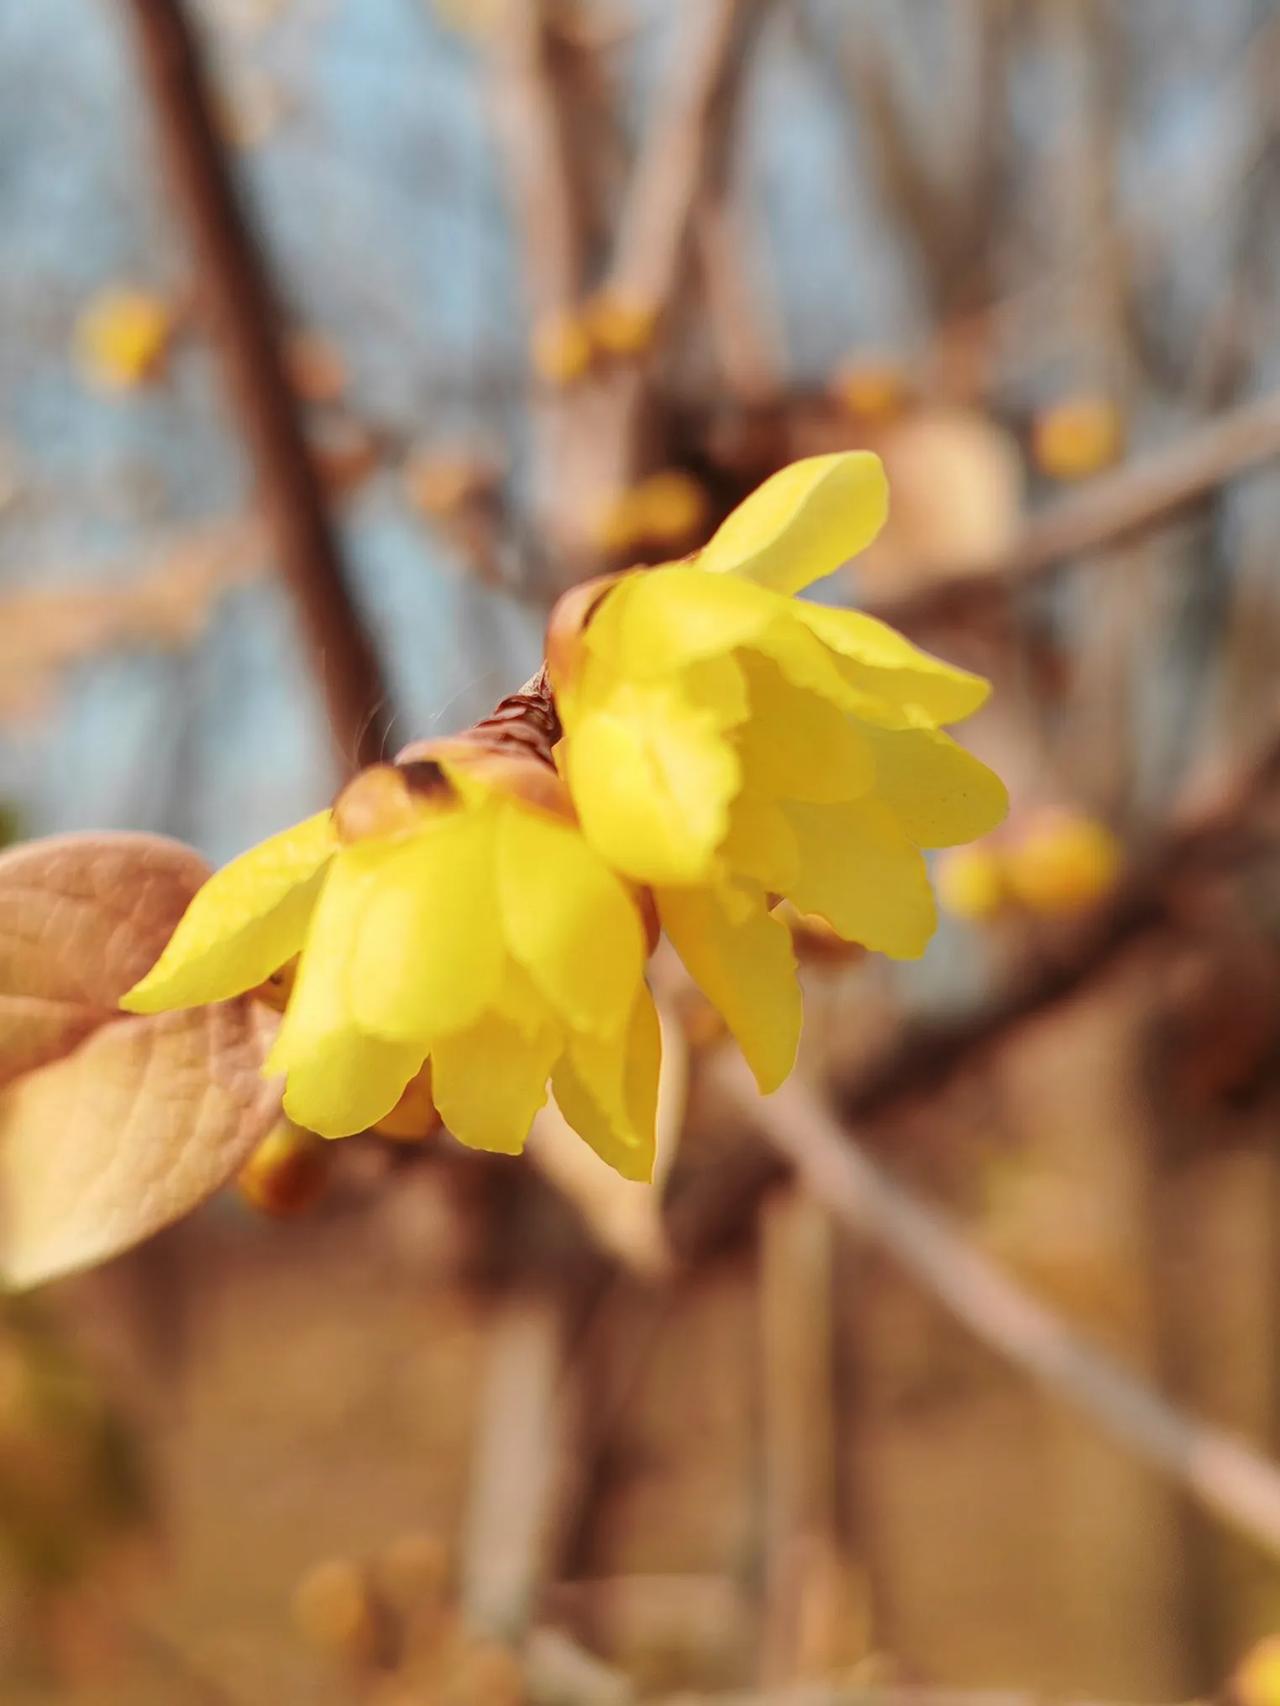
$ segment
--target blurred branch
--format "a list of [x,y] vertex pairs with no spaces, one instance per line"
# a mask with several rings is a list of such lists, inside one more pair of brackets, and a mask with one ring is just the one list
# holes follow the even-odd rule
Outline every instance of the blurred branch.
[[383,755],[388,724],[386,694],[376,653],[355,605],[323,492],[281,359],[279,311],[268,272],[238,198],[219,135],[196,34],[182,0],[129,0],[139,60],[156,123],[158,143],[187,232],[222,354],[229,393],[254,462],[280,568],[292,594],[310,650],[313,671],[325,698],[334,745],[343,767],[372,762]]
[[568,151],[568,131],[556,69],[555,46],[544,0],[507,0],[500,22],[492,31],[493,120],[502,150],[512,212],[518,224],[521,247],[521,268],[535,321],[554,321],[573,313],[581,290],[584,261],[583,222]]
[[689,9],[682,33],[679,71],[666,81],[633,173],[608,283],[609,294],[645,310],[657,320],[670,308],[678,288],[684,256],[700,200],[722,186],[733,132],[733,119],[742,69],[772,0],[708,0],[703,7]]
[[877,604],[874,612],[901,626],[945,621],[966,611],[984,595],[1001,595],[1018,582],[1029,580],[1063,562],[1103,550],[1169,522],[1232,479],[1280,457],[1280,395],[1275,393],[1230,411],[1167,447],[1090,482],[1079,494],[1052,505],[1029,521],[1011,546],[993,558],[914,592]]
[[713,1070],[742,1112],[787,1156],[812,1192],[845,1226],[883,1246],[955,1317],[995,1350],[1089,1415],[1151,1464],[1171,1476],[1200,1503],[1274,1555],[1280,1555],[1280,1469],[1233,1436],[1188,1417],[1141,1380],[1085,1340],[966,1239],[943,1215],[919,1201],[867,1154],[803,1086],[794,1080],[768,1098],[760,1098],[741,1059],[725,1054]]
[[462,1599],[469,1623],[482,1632],[510,1640],[524,1631],[545,1580],[557,1536],[557,1512],[562,1484],[572,1473],[576,1383],[566,1380],[566,1319],[559,1295],[516,1292],[502,1299],[490,1332],[487,1374],[473,1465],[462,1555]]
[[705,194],[695,214],[693,237],[705,302],[709,336],[726,387],[745,408],[760,408],[776,401],[783,394],[781,332],[773,302],[764,302],[760,264],[749,251],[740,209],[731,199],[727,185],[722,184]]

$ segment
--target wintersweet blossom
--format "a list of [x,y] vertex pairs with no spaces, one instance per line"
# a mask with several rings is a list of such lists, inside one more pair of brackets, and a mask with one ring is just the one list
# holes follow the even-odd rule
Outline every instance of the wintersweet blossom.
[[656,1012],[644,979],[647,929],[637,895],[582,838],[563,786],[549,762],[528,752],[497,750],[464,737],[411,748],[398,765],[376,765],[350,783],[334,807],[260,844],[217,873],[198,892],[156,965],[123,1000],[128,1010],[148,1013],[218,1001],[255,988],[299,955],[283,1019],[266,1070],[285,1076],[284,1109],[297,1124],[331,1138],[354,1133],[386,1119],[428,1062],[433,1101],[455,1137],[474,1148],[518,1153],[550,1082],[567,1121],[624,1177],[650,1177],[660,1043]]
[[922,850],[967,842],[989,831],[1005,814],[1008,798],[999,779],[941,730],[976,710],[990,691],[984,679],[933,658],[869,615],[799,600],[792,596],[870,544],[887,515],[886,481],[877,457],[854,451],[799,461],[772,477],[731,514],[705,547],[683,561],[596,580],[565,595],[553,615],[548,638],[548,665],[564,733],[557,755],[586,839],[614,869],[653,889],[661,922],[691,973],[734,1032],[764,1091],[782,1082],[794,1060],[802,1012],[789,930],[772,909],[778,896],[827,921],[839,936],[900,959],[920,956],[935,928],[936,912]]

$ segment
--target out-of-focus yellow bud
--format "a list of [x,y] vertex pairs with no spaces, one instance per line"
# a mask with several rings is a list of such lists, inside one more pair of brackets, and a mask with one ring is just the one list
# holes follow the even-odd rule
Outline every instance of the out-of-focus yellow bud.
[[832,397],[845,413],[862,422],[882,422],[895,419],[904,413],[912,398],[912,386],[902,366],[886,358],[863,357],[847,359],[837,370],[830,387]]
[[1002,908],[1008,897],[1002,852],[996,846],[979,844],[949,849],[939,857],[935,870],[938,899],[943,909],[954,916],[968,921],[983,922],[995,916]]
[[600,505],[590,530],[592,543],[600,553],[617,557],[632,551],[643,536],[643,506],[638,501],[638,488],[611,493]]
[[430,1066],[426,1065],[409,1083],[394,1109],[372,1128],[380,1135],[400,1142],[420,1142],[434,1135],[442,1126],[441,1117],[433,1102]]
[[1105,824],[1081,812],[1057,807],[1038,812],[1004,850],[1005,880],[1013,897],[1029,910],[1046,915],[1065,914],[1085,909],[1105,897],[1115,886],[1124,856],[1115,835]]
[[295,1625],[310,1645],[329,1656],[360,1664],[369,1663],[377,1654],[379,1643],[379,1621],[377,1609],[363,1570],[349,1559],[334,1559],[317,1564],[307,1571],[295,1589],[292,1608]]
[[1234,1706],[1280,1706],[1280,1635],[1271,1635],[1260,1641],[1245,1654],[1230,1679],[1228,1694]]
[[311,330],[301,330],[288,335],[284,345],[284,360],[290,383],[297,396],[305,402],[319,405],[337,403],[346,390],[348,379],[346,360],[341,349],[334,340],[319,332]]
[[1042,473],[1059,480],[1071,480],[1083,478],[1114,464],[1124,450],[1124,425],[1116,405],[1104,396],[1082,395],[1061,400],[1042,411],[1033,422],[1031,444],[1033,460]]
[[632,495],[636,523],[641,534],[658,545],[669,546],[691,539],[705,529],[708,509],[707,495],[703,487],[691,474],[679,469],[669,469],[657,473],[644,480]]
[[546,319],[534,326],[531,341],[531,358],[533,367],[538,376],[548,384],[561,387],[570,385],[584,376],[590,366],[592,354],[592,339],[582,316],[566,312]]
[[651,346],[657,327],[657,312],[653,304],[606,288],[596,294],[586,306],[588,333],[596,347],[612,356],[623,358],[641,355]]
[[133,389],[156,377],[162,370],[173,336],[174,320],[172,305],[155,293],[129,288],[110,288],[96,295],[80,315],[75,328],[74,341],[77,363],[87,382],[100,389],[117,392]]
[[323,1193],[328,1178],[329,1156],[324,1140],[284,1119],[280,1121],[254,1151],[237,1177],[237,1189],[244,1200],[257,1210],[274,1218],[291,1218],[308,1210]]
[[618,557],[646,545],[666,550],[691,542],[704,530],[709,503],[702,485],[691,475],[680,469],[667,469],[647,477],[631,488],[612,494],[601,507],[593,532],[594,542],[601,552]]

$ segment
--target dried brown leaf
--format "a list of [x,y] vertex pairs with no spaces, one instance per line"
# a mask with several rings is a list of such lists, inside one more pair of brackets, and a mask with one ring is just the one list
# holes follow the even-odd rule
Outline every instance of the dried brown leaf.
[[94,1029],[117,1018],[119,997],[150,968],[209,868],[194,851],[161,837],[131,834],[95,834],[56,837],[17,846],[0,855],[0,1085],[67,1053]]
[[261,1065],[277,1020],[267,1009],[243,1000],[195,1010],[146,1018],[122,1017],[97,1031],[68,1057],[20,1078],[0,1096],[0,1271],[9,1286],[32,1286],[114,1255],[191,1211],[238,1169],[279,1116],[280,1089],[261,1077]]
[[18,847],[0,857],[0,1274],[11,1285],[30,1285],[115,1254],[187,1212],[234,1173],[279,1114],[279,1089],[259,1076],[277,1016],[247,999],[182,1013],[140,1018],[119,1013],[118,998],[149,968],[208,870],[201,857],[176,842],[149,835],[103,834],[59,837]]

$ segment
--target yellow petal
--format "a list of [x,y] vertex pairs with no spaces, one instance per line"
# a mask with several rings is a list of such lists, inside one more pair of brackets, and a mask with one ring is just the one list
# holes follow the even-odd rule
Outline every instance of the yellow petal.
[[641,882],[696,882],[709,873],[716,848],[728,829],[729,805],[741,782],[737,756],[708,713],[688,704],[673,684],[641,686],[624,683],[608,700],[584,710],[564,742],[566,777],[586,837],[613,868]]
[[700,568],[727,573],[790,595],[831,573],[870,544],[882,527],[888,512],[888,486],[880,459],[868,451],[849,451],[814,457],[791,464],[771,477],[732,512],[697,558]]
[[909,721],[923,720],[932,724],[954,723],[970,715],[987,699],[991,686],[982,677],[952,666],[913,645],[888,625],[864,613],[797,601],[793,607],[794,616],[840,658],[842,672],[850,684],[882,699],[907,715]]
[[337,846],[327,810],[253,847],[212,876],[196,894],[153,969],[122,998],[121,1006],[132,1012],[148,1013],[226,1000],[260,984],[300,950],[325,869]]
[[928,728],[900,731],[868,728],[867,734],[875,753],[876,771],[875,795],[891,809],[903,831],[917,846],[929,848],[953,846],[974,840],[996,827],[1008,813],[1008,794],[999,776],[945,734]]
[[791,935],[785,924],[769,912],[762,894],[740,885],[728,892],[712,889],[661,889],[656,896],[662,923],[693,979],[723,1016],[756,1077],[763,1094],[779,1087],[793,1067],[801,1028],[802,1008]]
[[736,798],[731,809],[730,828],[720,850],[724,862],[735,875],[748,877],[766,891],[780,894],[788,891],[799,874],[799,853],[794,833],[776,800],[746,791]]
[[364,1030],[393,1042],[418,1043],[424,1053],[437,1037],[467,1028],[488,1008],[501,980],[506,960],[498,914],[495,854],[498,814],[496,804],[462,808],[431,822],[422,831],[379,852],[376,880],[371,886],[352,941],[346,972],[346,992],[352,1015]]
[[585,630],[585,641],[591,662],[634,680],[654,679],[707,658],[724,655],[747,642],[777,616],[780,602],[766,590],[732,578],[711,574],[700,566],[673,564],[624,576],[605,596]]
[[351,1028],[340,1028],[331,1033],[313,1054],[300,1060],[289,1070],[284,1097],[284,1109],[295,1123],[330,1139],[365,1131],[389,1115],[424,1062],[416,1047],[388,1043],[366,1036]]
[[661,1060],[661,1038],[656,1009],[646,984],[639,987],[626,1031],[617,1039],[575,1037],[552,1075],[553,1093],[565,1119],[605,1162],[626,1179],[648,1182],[652,1176],[655,1155],[657,1099]]
[[874,798],[827,806],[788,802],[783,808],[799,843],[801,876],[788,893],[796,908],[825,918],[840,936],[895,958],[919,958],[936,927],[936,911],[923,856],[899,826],[887,806]]
[[365,1129],[389,1113],[422,1064],[424,1048],[391,1043],[364,1035],[353,1023],[344,995],[345,971],[355,933],[377,876],[380,862],[346,851],[333,862],[312,919],[289,1003],[266,1068],[269,1073],[288,1073],[284,1107],[294,1122],[332,1138]]
[[645,950],[641,919],[626,887],[575,828],[512,802],[500,806],[497,846],[497,897],[507,948],[569,1027],[615,1036],[625,1025],[643,969]]
[[869,741],[844,712],[816,693],[794,686],[771,659],[749,654],[743,661],[751,699],[751,717],[737,733],[745,787],[776,799],[789,797],[829,802],[855,797],[869,790],[877,772]]
[[438,1040],[431,1053],[433,1099],[447,1127],[460,1142],[475,1149],[517,1155],[523,1148],[533,1116],[545,1101],[548,1076],[563,1044],[555,1026],[543,1025],[532,1037],[496,1013],[487,1013],[465,1030]]

